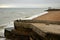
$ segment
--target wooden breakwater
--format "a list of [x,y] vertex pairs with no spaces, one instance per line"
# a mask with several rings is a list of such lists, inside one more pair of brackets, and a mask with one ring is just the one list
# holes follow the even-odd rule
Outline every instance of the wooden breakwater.
[[40,23],[51,24],[55,24],[60,25],[60,21],[55,21],[43,20],[18,20],[14,21],[17,22],[20,23],[18,22],[29,23]]
[[6,28],[4,34],[7,39],[14,40],[30,40],[29,34],[28,33],[30,32],[23,30],[23,29],[19,31],[11,28]]
[[[38,29],[36,27],[33,27],[33,25],[31,25],[30,23],[23,23],[22,21],[20,24],[19,22],[14,22],[14,28],[7,28],[5,29],[5,33],[4,33],[6,38],[8,38],[8,39],[12,39],[12,40],[30,40],[30,38],[32,38],[32,40],[45,40],[48,39],[45,37],[46,34],[44,32]],[[15,25],[16,24],[16,25]],[[18,26],[19,25],[19,26]],[[37,29],[37,30],[36,29]],[[36,30],[36,31],[35,30]],[[40,31],[40,32],[39,32]]]
[[[51,39],[51,40],[57,40],[60,39],[60,37],[59,36],[60,34],[57,33],[57,34],[54,33],[47,33],[47,32],[44,32],[44,30],[42,30],[36,27],[35,25],[38,23],[41,23],[38,21],[37,20],[34,20],[34,21],[33,20],[32,21],[31,20],[27,20],[27,21],[26,20],[16,21],[16,23],[13,24],[15,24],[18,23],[17,25],[15,25],[17,27],[18,24],[22,23],[23,24],[25,23],[26,24],[26,23],[29,23],[29,24],[33,23],[33,24],[36,23],[33,27],[31,24],[30,27],[27,28],[32,28],[33,31],[36,32],[37,34],[44,38],[44,37],[47,38],[49,40]],[[51,23],[49,23],[49,21],[45,23],[45,22],[41,22],[45,24],[47,23],[47,24],[58,25],[59,26],[58,24],[60,24],[60,22],[58,22],[56,21],[54,22],[53,20],[52,22],[50,21]],[[21,25],[19,25],[20,27]],[[56,35],[58,36],[56,37]],[[23,25],[26,26],[26,25]],[[49,25],[46,25],[49,26]],[[39,26],[37,25],[37,26]],[[48,35],[48,34],[50,34]],[[43,36],[45,36],[43,37]],[[52,23],[53,23],[53,24]],[[40,25],[40,24],[39,24]],[[42,26],[41,26],[42,27]],[[46,28],[47,29],[47,28]],[[57,29],[58,30],[58,29]],[[42,35],[42,36],[41,35]]]
[[[45,20],[16,20],[14,21],[14,28],[7,28],[5,29],[5,37],[13,40],[30,40],[30,38],[32,38],[32,40],[59,40],[60,39],[60,34],[54,34],[54,33],[45,32],[46,30],[45,31],[44,30],[39,29],[40,28],[40,26],[37,25],[36,24],[38,24],[38,23],[44,23],[46,25],[47,24],[59,25],[60,24],[60,22],[57,21],[45,21]],[[35,25],[32,25],[32,23],[35,24]],[[36,23],[36,24],[35,23]],[[40,24],[39,25],[40,25]],[[36,25],[36,26],[35,26]],[[44,26],[44,25],[43,26]],[[49,26],[49,25],[48,25]],[[42,26],[41,27],[42,27]],[[39,27],[39,28],[38,27]]]
[[[22,33],[20,29],[20,31],[15,30],[17,31],[14,30],[13,32],[11,28],[6,28],[8,29],[5,29],[5,37],[9,39],[18,40],[30,40],[31,37],[32,39],[33,40],[46,40],[46,37],[43,35],[40,36],[40,35],[33,31],[29,32],[31,33],[27,32],[27,34],[25,30],[25,33],[23,30]],[[9,29],[11,29],[11,32],[10,30],[6,30]],[[44,37],[43,38],[43,36],[44,36]]]

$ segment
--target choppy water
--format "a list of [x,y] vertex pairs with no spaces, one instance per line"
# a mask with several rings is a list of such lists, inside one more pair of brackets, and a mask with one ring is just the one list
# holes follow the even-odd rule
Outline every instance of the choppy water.
[[15,19],[21,18],[28,17],[38,14],[44,12],[44,10],[47,8],[43,9],[45,8],[0,8],[0,25],[3,24],[7,23]]

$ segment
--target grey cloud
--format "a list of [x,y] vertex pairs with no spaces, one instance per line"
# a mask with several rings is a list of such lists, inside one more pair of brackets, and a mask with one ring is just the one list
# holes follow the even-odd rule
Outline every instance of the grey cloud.
[[[60,0],[0,0],[0,5],[3,5],[1,4],[5,5],[5,4],[9,5],[13,5],[18,7],[22,6],[20,7],[25,6],[26,6],[29,7],[27,6],[37,5],[37,4],[42,7],[43,5],[43,7],[48,6],[53,6],[51,7],[57,6],[55,7],[60,7],[59,4],[60,6]],[[24,4],[24,5],[23,6],[23,4]],[[29,5],[30,4],[32,5]]]
[[39,4],[51,3],[60,3],[60,0],[0,0],[0,3],[3,4],[12,4],[17,3],[15,4],[20,3],[28,3]]

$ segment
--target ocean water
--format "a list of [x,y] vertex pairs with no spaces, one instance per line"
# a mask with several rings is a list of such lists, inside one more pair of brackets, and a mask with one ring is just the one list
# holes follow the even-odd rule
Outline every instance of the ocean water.
[[0,8],[0,25],[2,25],[6,23],[8,23],[14,20],[27,17],[30,17],[37,14],[44,12],[45,9],[46,11],[46,8]]

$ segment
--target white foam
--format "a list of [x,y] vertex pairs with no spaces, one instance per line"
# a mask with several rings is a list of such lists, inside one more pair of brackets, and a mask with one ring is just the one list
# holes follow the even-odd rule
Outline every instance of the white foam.
[[47,11],[42,13],[29,17],[30,18],[21,18],[21,20],[31,20],[39,16],[41,16],[48,13]]
[[14,24],[11,20],[11,22],[0,25],[0,29],[9,28],[10,27],[14,27]]
[[[42,13],[29,17],[30,18],[18,18],[14,20],[20,20],[18,19],[25,20],[31,20],[39,16],[41,16],[48,13],[47,11]],[[14,27],[14,21],[11,21],[11,22],[0,25],[0,27],[4,27],[2,28],[9,27]]]

